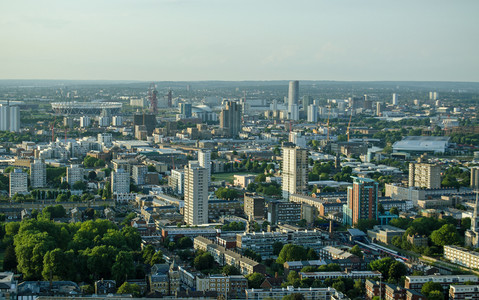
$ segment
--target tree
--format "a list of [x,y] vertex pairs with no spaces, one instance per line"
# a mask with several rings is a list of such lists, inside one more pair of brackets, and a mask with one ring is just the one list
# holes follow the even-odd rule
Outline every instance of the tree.
[[382,259],[373,261],[370,264],[370,266],[371,270],[381,272],[381,275],[382,273],[384,278],[386,281],[389,277],[389,273],[391,265],[396,261],[391,257],[387,257]]
[[273,250],[273,255],[279,255],[279,254],[281,251],[284,245],[283,243],[276,241],[278,242],[274,242],[272,246]]
[[73,184],[72,188],[75,190],[86,190],[87,186],[85,182],[81,181],[77,181]]
[[371,229],[376,225],[378,225],[378,221],[374,219],[361,219],[353,226],[356,228],[364,232],[367,232],[367,230]]
[[315,260],[319,259],[319,257],[315,250],[312,248],[310,248],[307,253],[307,259],[310,260]]
[[194,266],[196,269],[201,271],[202,270],[208,269],[214,264],[214,260],[213,256],[209,253],[202,253],[194,258]]
[[118,288],[117,293],[120,294],[131,294],[135,297],[139,297],[140,295],[140,287],[136,284],[131,284],[127,282],[125,282]]
[[454,225],[450,224],[445,224],[439,229],[432,232],[431,237],[431,241],[438,246],[451,245],[457,244],[459,241],[459,236],[456,229]]
[[349,251],[351,253],[361,258],[363,257],[363,252],[361,250],[358,245],[356,245],[352,247]]
[[71,260],[61,249],[57,248],[47,252],[44,257],[43,262],[43,269],[42,274],[43,278],[47,281],[51,279],[54,280],[58,280],[67,279],[68,275],[68,272],[72,270]]
[[384,214],[385,212],[385,210],[381,202],[380,204],[379,202],[378,206],[378,210],[380,214]]
[[407,267],[402,263],[398,261],[394,261],[390,266],[388,274],[388,276],[391,280],[391,278],[397,281],[403,276],[407,275]]
[[288,261],[297,261],[306,260],[307,258],[307,252],[305,248],[301,246],[292,244],[285,244],[279,254],[277,259],[277,263],[283,264]]
[[251,288],[260,288],[260,287],[263,282],[265,278],[263,274],[255,272],[253,273],[246,276],[246,277],[248,281],[248,287]]
[[234,189],[220,187],[219,189],[215,191],[215,194],[219,199],[232,200],[238,197],[238,191]]
[[433,290],[435,291],[431,291],[427,297],[428,300],[444,300],[445,297],[444,296],[443,292],[442,292],[438,290]]
[[421,293],[427,297],[428,297],[431,292],[434,291],[438,291],[443,292],[443,290],[442,285],[436,282],[429,281],[425,283],[424,284],[421,289]]
[[332,286],[332,288],[336,289],[339,292],[344,293],[346,291],[346,287],[344,282],[341,280],[334,282]]
[[240,271],[235,267],[230,265],[225,265],[222,269],[222,273],[226,275],[241,275]]
[[134,277],[135,272],[135,268],[133,258],[130,252],[124,251],[120,251],[116,257],[116,262],[113,264],[111,272],[113,278],[116,282],[118,284],[122,283],[128,279]]
[[392,207],[389,212],[393,215],[399,215],[399,209],[396,207]]
[[188,237],[183,237],[179,239],[177,243],[178,247],[178,248],[183,249],[188,248],[192,248],[193,246],[193,241]]
[[15,253],[15,249],[13,245],[8,245],[5,250],[4,258],[3,263],[3,270],[6,271],[12,271],[16,270],[17,266],[17,259]]

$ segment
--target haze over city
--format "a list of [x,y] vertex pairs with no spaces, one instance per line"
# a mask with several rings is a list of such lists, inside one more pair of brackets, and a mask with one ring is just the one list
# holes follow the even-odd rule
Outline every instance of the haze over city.
[[477,12],[479,8],[479,1],[372,1],[251,1],[186,0],[132,1],[63,1],[59,0],[37,1],[3,1],[0,5],[0,32],[2,65],[0,79],[56,79],[170,81],[209,80],[260,80],[297,79],[301,80],[410,81],[479,81],[479,59],[477,54],[479,49]]

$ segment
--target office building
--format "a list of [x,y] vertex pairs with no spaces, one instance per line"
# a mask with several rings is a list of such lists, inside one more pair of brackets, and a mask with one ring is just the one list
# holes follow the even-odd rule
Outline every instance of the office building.
[[289,82],[288,101],[288,113],[289,119],[294,120],[298,120],[299,118],[299,87],[299,81],[291,81]]
[[89,116],[83,116],[81,117],[80,118],[80,126],[81,128],[85,128],[90,127],[91,124],[91,120]]
[[372,179],[366,178],[353,177],[353,185],[348,187],[347,194],[347,204],[343,205],[343,223],[346,225],[354,225],[361,219],[378,220],[378,183]]
[[470,185],[473,190],[479,190],[479,167],[472,167],[470,173],[471,171]]
[[379,102],[377,102],[376,105],[376,116],[380,117],[381,115],[382,117],[382,104]]
[[418,162],[420,163],[410,163],[409,168],[409,187],[417,187],[431,189],[439,189],[441,186],[441,168],[439,165],[424,163]]
[[144,185],[146,182],[146,175],[148,172],[148,167],[144,165],[134,165],[132,168],[132,176],[133,182],[137,185]]
[[207,173],[208,183],[208,187],[211,183],[211,151],[209,150],[200,149],[198,152],[198,162],[200,166],[201,167],[206,169]]
[[180,103],[179,106],[180,110],[180,114],[183,115],[184,115],[185,118],[191,118],[192,114],[192,104],[188,103]]
[[268,213],[267,220],[272,224],[276,224],[295,223],[301,220],[301,204],[287,201],[272,201],[268,203]]
[[228,100],[226,102],[226,106],[222,110],[220,114],[220,127],[223,131],[226,136],[236,138],[241,130],[241,107],[238,103],[234,101]]
[[24,172],[20,169],[14,169],[9,175],[10,179],[9,192],[10,197],[12,197],[16,194],[27,194],[28,192],[27,179],[27,173]]
[[405,231],[406,230],[402,229],[388,225],[375,225],[374,228],[367,231],[368,236],[370,237],[372,241],[378,241],[385,244],[389,244],[391,243],[393,238],[397,236],[401,237],[404,235]]
[[184,199],[185,203],[184,214],[184,220],[187,225],[193,225],[208,224],[208,173],[206,169],[201,167],[197,162],[190,162],[188,166],[185,169],[185,176]]
[[264,197],[262,197],[254,193],[245,193],[244,196],[244,212],[245,214],[248,218],[248,220],[264,219],[265,215],[265,201]]
[[135,115],[134,113],[134,118],[133,123],[134,127],[139,126],[145,126],[146,131],[148,136],[149,135],[153,135],[152,134],[157,124],[156,118],[154,114],[144,113],[136,113]]
[[111,188],[112,194],[116,193],[120,194],[125,193],[129,193],[130,191],[130,176],[128,172],[121,168],[118,169],[111,173]]
[[0,104],[0,131],[20,132],[20,110],[18,106],[12,106],[8,103],[6,104]]
[[313,123],[317,123],[318,121],[318,107],[315,105],[312,104],[307,107],[307,121]]
[[35,160],[34,162],[30,164],[30,183],[32,188],[42,188],[46,186],[46,165],[43,160]]
[[392,105],[397,106],[398,104],[398,95],[395,93],[393,93],[392,96]]
[[67,177],[66,175],[67,183],[72,187],[76,182],[80,181],[83,181],[84,177],[84,169],[79,165],[73,165],[73,164],[68,167],[67,168]]
[[290,143],[283,143],[282,166],[282,195],[284,199],[289,199],[290,194],[302,194],[308,191],[308,154],[307,150],[296,146]]
[[304,97],[303,95],[302,102],[302,106],[303,110],[305,110],[306,111],[309,106],[313,104],[313,98],[311,96],[307,95],[305,95]]

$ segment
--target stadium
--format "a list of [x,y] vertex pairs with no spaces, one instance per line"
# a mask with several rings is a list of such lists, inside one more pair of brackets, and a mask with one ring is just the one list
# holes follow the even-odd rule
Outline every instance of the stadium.
[[98,115],[105,110],[108,115],[115,115],[119,114],[122,108],[122,103],[118,102],[56,102],[51,104],[53,110],[56,114],[69,115]]

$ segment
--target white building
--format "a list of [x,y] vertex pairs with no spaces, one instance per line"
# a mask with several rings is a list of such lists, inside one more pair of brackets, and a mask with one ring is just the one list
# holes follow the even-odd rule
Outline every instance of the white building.
[[146,175],[148,172],[148,167],[144,165],[134,165],[132,168],[132,176],[133,180],[136,185],[141,185],[145,184]]
[[171,173],[168,179],[168,183],[169,185],[177,194],[182,195],[184,194],[185,176],[185,171],[183,170],[171,170]]
[[30,183],[32,188],[41,188],[46,186],[46,164],[41,160],[35,160],[34,162],[30,164]]
[[83,128],[89,127],[91,124],[91,120],[89,116],[84,116],[80,117],[80,127]]
[[318,107],[315,105],[312,104],[308,106],[307,111],[307,121],[313,123],[317,123],[318,121]]
[[198,159],[199,165],[207,170],[208,182],[208,186],[210,185],[211,181],[211,151],[209,150],[204,150],[202,149],[198,151]]
[[71,187],[72,186],[77,182],[80,181],[83,181],[84,177],[84,170],[81,166],[72,164],[71,166],[67,168],[67,181]]
[[121,116],[113,116],[112,119],[112,125],[118,127],[123,125],[123,117]]
[[286,144],[283,146],[282,185],[282,194],[284,199],[289,199],[290,194],[301,194],[308,190],[308,155],[307,150],[302,148],[296,147],[291,144]]
[[14,196],[16,193],[21,194],[27,194],[28,192],[27,179],[27,173],[26,173],[19,169],[14,169],[10,174],[10,188],[9,186],[10,197]]
[[289,134],[289,138],[288,140],[289,142],[294,144],[298,147],[305,148],[307,144],[306,141],[305,137],[303,136],[301,132],[291,131]]
[[206,169],[199,166],[198,162],[190,162],[188,166],[185,169],[185,178],[184,199],[185,203],[184,216],[184,221],[189,225],[194,225],[207,224],[208,222],[208,173]]
[[113,138],[111,133],[100,133],[97,135],[97,139],[98,143],[104,147],[105,147],[109,148],[113,146]]
[[8,104],[0,104],[0,131],[4,131],[19,132],[20,130],[20,110],[18,106],[11,106]]
[[113,172],[112,171],[111,178],[111,190],[113,194],[117,193],[121,193],[121,194],[130,192],[130,176],[128,172],[121,168],[120,168]]

